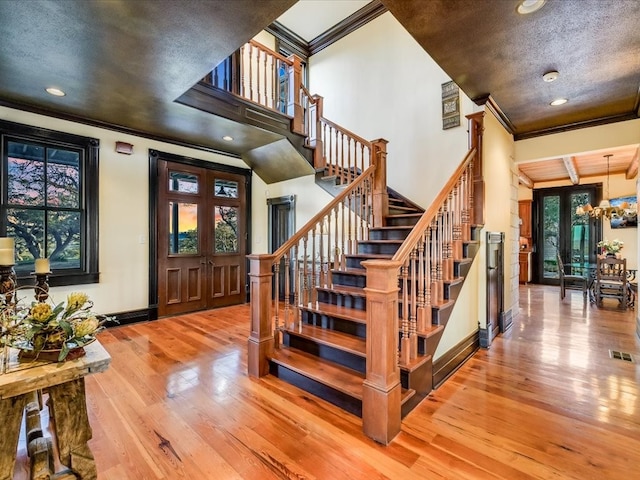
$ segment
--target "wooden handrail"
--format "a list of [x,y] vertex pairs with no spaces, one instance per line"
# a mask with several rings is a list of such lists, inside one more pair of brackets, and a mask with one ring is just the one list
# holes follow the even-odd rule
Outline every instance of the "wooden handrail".
[[407,261],[411,252],[422,236],[425,229],[428,227],[439,210],[456,184],[460,179],[463,173],[477,152],[477,148],[471,148],[459,166],[423,214],[393,257],[393,261],[400,261],[403,263]]
[[273,263],[277,262],[289,251],[316,225],[332,210],[338,205],[355,189],[359,187],[364,181],[374,174],[376,168],[375,164],[370,166],[329,203],[281,246],[273,254]]
[[306,87],[302,84],[300,85],[300,89],[309,100],[310,104],[315,104],[316,102],[315,98],[312,95]]
[[350,131],[339,125],[323,117],[319,119],[325,124],[333,128],[343,134],[362,144],[371,149],[371,141],[366,140]]
[[289,59],[265,46],[251,39],[248,43],[256,48],[269,54],[290,66],[294,63]]

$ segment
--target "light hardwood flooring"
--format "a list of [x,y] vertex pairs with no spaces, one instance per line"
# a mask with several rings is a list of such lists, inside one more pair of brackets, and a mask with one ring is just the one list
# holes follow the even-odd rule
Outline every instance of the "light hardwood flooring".
[[[112,328],[99,335],[113,359],[109,371],[87,377],[87,401],[93,432],[91,443],[101,480],[176,479],[364,479],[580,479],[615,480],[640,478],[640,372],[639,365],[609,358],[609,349],[633,353],[640,362],[640,345],[635,333],[635,311],[619,311],[613,301],[602,308],[583,303],[581,292],[570,291],[562,302],[557,288],[532,285],[520,287],[521,309],[510,331],[494,340],[489,350],[481,350],[417,408],[403,420],[401,433],[389,447],[380,446],[363,435],[360,420],[275,378],[249,379],[246,372],[246,348],[248,332],[248,306],[226,308],[146,323]],[[21,442],[15,479],[27,479],[27,455]]]

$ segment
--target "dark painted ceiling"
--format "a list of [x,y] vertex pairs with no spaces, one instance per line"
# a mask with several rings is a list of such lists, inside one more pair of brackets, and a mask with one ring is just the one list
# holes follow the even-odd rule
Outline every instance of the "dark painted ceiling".
[[[218,64],[294,4],[297,0],[121,0],[0,0],[0,104],[106,126],[115,126],[155,138],[163,138],[239,154],[283,138],[268,131],[242,125],[174,102],[181,95],[201,79]],[[53,97],[44,91],[49,85],[60,88],[68,94],[64,97]],[[231,144],[221,141],[222,135],[230,135],[239,140]]]
[[[639,117],[640,87],[640,0],[548,0],[540,10],[528,15],[517,14],[518,0],[382,0],[382,2],[417,41],[470,98],[480,103],[490,95],[494,106],[502,112],[504,121],[518,139],[558,131],[566,128]],[[542,80],[542,74],[555,69],[561,75],[555,82],[547,83]],[[570,100],[565,105],[553,107],[548,104],[559,96]]]
[[[240,154],[283,138],[270,132],[239,124],[174,102],[217,64],[292,6],[296,0],[63,0],[0,0],[0,104],[85,122],[213,149],[220,149]],[[640,78],[640,0],[548,0],[541,11],[525,17],[515,13],[517,0],[382,0],[385,5],[472,100],[490,96],[515,134],[521,138],[578,124],[638,117]],[[552,84],[543,83],[541,75],[552,68],[560,71],[560,78]],[[60,99],[44,92],[46,86],[58,86],[68,93]],[[547,104],[557,96],[567,96],[570,103],[554,109]],[[220,140],[226,133],[238,139],[233,145]]]

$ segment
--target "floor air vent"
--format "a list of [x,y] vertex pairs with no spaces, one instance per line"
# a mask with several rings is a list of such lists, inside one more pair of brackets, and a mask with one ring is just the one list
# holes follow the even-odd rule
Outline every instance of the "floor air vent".
[[616,351],[614,350],[609,350],[609,354],[612,359],[616,359],[634,363],[634,359],[632,355],[629,353]]

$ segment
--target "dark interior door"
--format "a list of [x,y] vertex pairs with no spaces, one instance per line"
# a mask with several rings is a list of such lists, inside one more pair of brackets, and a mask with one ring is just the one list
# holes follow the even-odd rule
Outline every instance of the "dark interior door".
[[582,274],[587,273],[589,264],[595,263],[597,244],[601,236],[601,222],[586,215],[577,215],[576,208],[587,203],[597,204],[601,188],[595,185],[563,187],[534,190],[534,207],[537,221],[534,222],[535,250],[534,270],[533,275],[536,283],[559,285],[557,254],[562,257],[567,273]]

